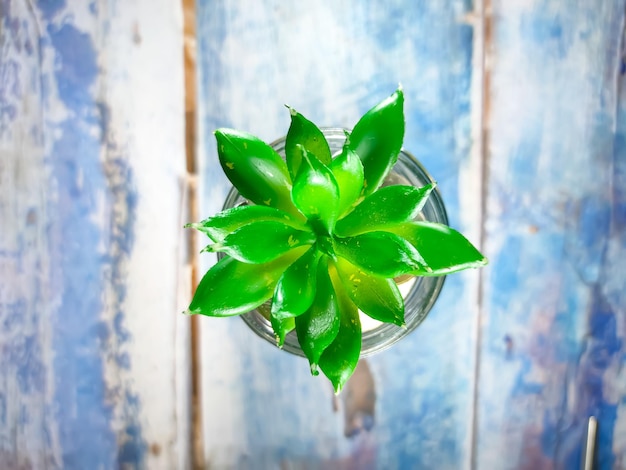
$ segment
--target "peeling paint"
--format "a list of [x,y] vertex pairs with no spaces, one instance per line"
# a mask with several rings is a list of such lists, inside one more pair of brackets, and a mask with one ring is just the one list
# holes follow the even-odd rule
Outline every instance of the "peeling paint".
[[[138,92],[132,77],[158,68],[166,55],[183,57],[169,49],[167,39],[183,41],[172,18],[175,7],[144,19],[139,12],[156,7],[153,1],[125,3],[101,10],[96,3],[57,1],[13,2],[1,1],[0,120],[0,218],[4,227],[0,234],[0,386],[0,462],[16,468],[131,468],[185,462],[185,416],[178,420],[175,413],[186,408],[174,400],[159,401],[179,390],[177,365],[183,363],[176,352],[185,345],[128,320],[131,313],[171,332],[175,319],[162,314],[170,310],[177,295],[175,284],[164,280],[156,290],[165,304],[142,311],[136,301],[159,280],[158,273],[138,287],[130,282],[146,269],[136,261],[138,206],[152,207],[139,197],[135,167],[155,168],[141,183],[160,181],[155,205],[161,210],[140,232],[155,221],[166,248],[149,253],[173,272],[179,268],[173,235],[161,229],[179,218],[180,203],[162,204],[168,190],[174,201],[179,197],[179,182],[173,155],[180,151],[180,167],[184,167],[184,142],[168,129],[155,139],[151,116],[133,106],[137,96],[173,128],[184,125],[167,98],[155,106],[147,86]],[[141,51],[125,49],[125,39],[112,30],[113,23],[134,22],[147,38],[158,33],[163,40],[156,48],[144,44]],[[170,63],[157,88],[177,88],[178,75]],[[144,432],[163,449],[158,456],[149,456]],[[170,150],[156,149],[147,159],[145,149],[162,137]],[[156,370],[146,358],[167,356],[172,362]],[[165,162],[163,173],[155,161]],[[129,299],[133,299],[134,311],[129,311]],[[155,387],[163,393],[153,399]],[[146,398],[152,407],[146,412]]]
[[[508,461],[508,468],[581,468],[584,443],[589,415],[598,418],[600,432],[596,446],[596,468],[613,468],[624,452],[623,444],[616,445],[614,430],[619,427],[619,405],[626,392],[617,371],[623,366],[623,302],[610,303],[605,293],[611,284],[626,292],[626,277],[611,270],[612,258],[624,255],[626,232],[616,228],[615,211],[623,198],[612,193],[616,174],[615,155],[623,153],[623,142],[615,138],[615,128],[623,126],[620,66],[625,5],[623,1],[606,2],[601,9],[539,0],[531,2],[494,2],[494,47],[491,70],[490,166],[489,170],[486,233],[490,268],[486,271],[484,335],[479,393],[477,467],[492,467]],[[505,335],[515,339],[514,355],[503,362],[501,338]]]
[[38,8],[41,12],[44,18],[49,20],[56,14],[63,10],[66,6],[66,0],[37,0],[36,4]]

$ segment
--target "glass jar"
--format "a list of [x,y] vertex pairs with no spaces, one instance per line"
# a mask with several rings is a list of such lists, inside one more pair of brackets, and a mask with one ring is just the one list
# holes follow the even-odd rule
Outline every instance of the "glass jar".
[[[388,348],[412,332],[424,319],[434,304],[444,283],[445,277],[415,277],[409,276],[404,279],[396,279],[405,302],[405,327],[399,327],[393,324],[377,322],[361,314],[363,331],[361,357],[365,357]],[[394,167],[382,185],[409,185],[421,187],[433,181],[421,164],[409,153],[402,150]],[[276,340],[269,319],[269,301],[267,303],[241,317],[254,332],[275,346]],[[435,190],[430,195],[417,219],[440,223],[448,225],[448,220],[444,204],[439,191]],[[341,152],[345,141],[345,131],[341,128],[322,128],[333,156]],[[291,353],[304,356],[297,339],[296,332],[292,331],[286,337],[283,349]],[[233,187],[227,196],[223,209],[228,209],[248,202]],[[285,157],[285,137],[270,144],[281,156]]]

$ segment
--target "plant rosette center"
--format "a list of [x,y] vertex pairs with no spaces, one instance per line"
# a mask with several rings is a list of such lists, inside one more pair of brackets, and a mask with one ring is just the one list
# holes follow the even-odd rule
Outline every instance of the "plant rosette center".
[[486,259],[462,234],[444,224],[419,220],[419,215],[435,187],[434,182],[418,187],[407,185],[382,185],[398,159],[404,135],[403,92],[399,90],[368,111],[348,134],[341,150],[333,159],[327,139],[318,127],[290,107],[291,123],[285,141],[285,160],[270,146],[251,134],[229,129],[218,129],[216,133],[219,160],[227,177],[249,204],[231,208],[200,222],[187,225],[206,233],[211,242],[203,251],[220,252],[224,256],[201,278],[188,313],[220,317],[240,315],[271,301],[269,318],[278,345],[282,347],[288,332],[295,330],[300,348],[308,359],[313,375],[324,372],[338,393],[354,370],[361,354],[362,332],[359,311],[377,321],[404,326],[404,300],[394,279],[403,276],[443,276],[456,271],[486,265]]

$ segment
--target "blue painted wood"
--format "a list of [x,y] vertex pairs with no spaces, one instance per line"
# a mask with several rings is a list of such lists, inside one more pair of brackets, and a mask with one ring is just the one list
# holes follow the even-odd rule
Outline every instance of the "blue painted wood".
[[624,1],[581,3],[541,1],[493,1],[493,24],[489,120],[486,237],[486,250],[492,264],[485,272],[476,461],[478,468],[580,468],[588,416],[596,416],[599,422],[595,469],[623,468],[626,464],[625,425],[624,350],[626,290],[625,160],[626,96],[624,89]]
[[[469,1],[436,2],[414,1],[330,2],[284,2],[268,1],[202,1],[198,3],[200,156],[202,193],[201,214],[207,216],[219,210],[229,186],[220,171],[211,130],[223,126],[247,130],[270,142],[286,133],[290,117],[282,105],[286,102],[320,125],[352,127],[363,112],[388,95],[402,82],[406,97],[407,133],[404,146],[425,164],[441,187],[453,226],[478,235],[480,220],[469,215],[479,210],[481,181],[463,176],[470,163],[470,84],[472,80],[472,28],[462,20],[472,9]],[[417,331],[394,348],[366,361],[359,379],[336,402],[324,377],[310,377],[306,361],[283,352],[255,337],[239,319],[202,319],[203,411],[206,462],[217,467],[292,468],[308,467],[369,468],[464,468],[470,463],[476,340],[477,273],[450,276],[434,311]],[[374,388],[376,399],[373,404],[362,391]],[[212,262],[207,255],[204,269]]]
[[[152,12],[155,2],[113,2],[19,1],[3,0],[0,4],[0,308],[0,467],[5,468],[138,468],[147,465],[184,466],[187,461],[187,435],[180,435],[187,419],[176,414],[185,409],[176,400],[186,401],[177,371],[186,329],[177,322],[177,271],[182,267],[179,259],[181,187],[184,166],[181,26],[170,22],[171,7]],[[152,15],[143,21],[141,13]],[[153,247],[156,232],[159,244]]]

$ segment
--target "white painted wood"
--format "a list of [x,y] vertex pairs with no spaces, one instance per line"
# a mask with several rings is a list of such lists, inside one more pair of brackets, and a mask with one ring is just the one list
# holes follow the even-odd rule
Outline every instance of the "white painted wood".
[[10,468],[189,468],[190,464],[190,401],[189,319],[180,314],[189,300],[189,267],[185,265],[185,236],[182,229],[186,211],[183,60],[181,6],[173,2],[138,0],[131,1],[65,2],[6,1],[2,3],[0,69],[0,349],[0,462]]
[[[0,122],[0,256],[0,314],[2,321],[0,332],[0,346],[3,350],[0,365],[0,460],[9,466],[59,467],[62,453],[56,427],[50,421],[50,410],[53,400],[52,393],[53,377],[47,372],[50,368],[50,316],[54,309],[56,294],[51,281],[50,240],[45,231],[50,219],[46,209],[46,199],[50,189],[48,184],[49,170],[44,164],[45,150],[41,140],[44,130],[46,113],[39,67],[36,58],[30,59],[22,51],[30,48],[35,55],[40,28],[30,6],[25,4],[12,5],[11,17],[29,21],[29,27],[14,33],[4,25],[0,31],[2,50],[0,63],[3,113]],[[34,348],[28,341],[29,337],[35,340]],[[3,10],[3,18],[9,13]]]
[[[125,144],[133,170],[137,204],[135,211],[135,242],[128,259],[126,280],[125,325],[132,338],[119,348],[131,358],[131,368],[122,371],[113,363],[107,372],[108,382],[133,390],[140,404],[137,412],[142,438],[148,448],[142,464],[149,468],[190,468],[190,352],[189,318],[182,314],[189,300],[190,284],[190,270],[182,263],[186,260],[184,224],[187,211],[184,128],[183,25],[181,4],[161,1],[119,2],[115,7],[104,49],[105,68],[123,72],[118,79],[113,71],[106,93],[107,101],[111,107],[111,135]],[[128,404],[123,402],[118,408],[122,422]],[[111,312],[110,320],[114,321],[115,312]]]

